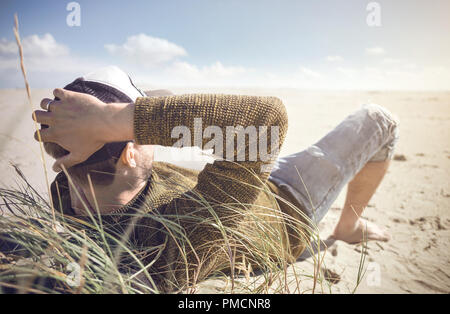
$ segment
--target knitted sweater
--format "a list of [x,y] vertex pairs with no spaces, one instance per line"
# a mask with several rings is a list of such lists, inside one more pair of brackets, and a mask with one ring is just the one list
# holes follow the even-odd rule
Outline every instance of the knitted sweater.
[[[134,123],[135,139],[138,144],[173,146],[180,138],[172,138],[173,128],[184,125],[189,130],[191,143],[203,146],[213,138],[202,136],[208,126],[216,126],[223,130],[222,158],[209,165],[199,172],[164,163],[154,162],[151,175],[145,188],[129,203],[114,214],[104,215],[103,219],[112,225],[121,227],[123,232],[132,229],[131,235],[147,253],[143,262],[152,262],[151,272],[160,289],[167,291],[185,287],[204,278],[217,270],[233,269],[238,264],[247,262],[259,267],[264,258],[254,253],[264,251],[264,255],[271,259],[292,262],[301,254],[305,247],[301,216],[292,204],[299,206],[293,199],[268,180],[271,165],[277,156],[273,156],[268,160],[262,161],[259,148],[256,160],[250,156],[251,138],[245,137],[244,159],[241,146],[230,144],[230,138],[224,135],[228,126],[257,127],[268,126],[267,132],[258,132],[258,144],[263,137],[267,139],[267,152],[271,151],[271,127],[279,126],[279,147],[285,138],[288,122],[286,111],[281,101],[273,97],[195,94],[178,96],[138,98],[135,104]],[[74,215],[70,202],[67,179],[61,172],[52,184],[52,194],[55,206],[68,215]],[[268,248],[263,246],[269,238],[276,244]],[[195,124],[194,118],[201,118],[201,129]]]

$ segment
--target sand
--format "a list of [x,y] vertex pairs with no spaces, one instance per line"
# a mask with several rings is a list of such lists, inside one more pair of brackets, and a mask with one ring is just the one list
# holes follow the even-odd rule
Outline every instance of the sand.
[[[195,92],[215,92],[278,96],[283,100],[287,108],[290,120],[289,132],[281,154],[287,154],[299,151],[318,140],[350,113],[362,104],[371,102],[381,104],[397,115],[400,120],[400,139],[396,153],[397,157],[392,163],[387,175],[364,213],[364,217],[389,230],[393,240],[387,243],[369,243],[366,258],[367,273],[358,286],[357,293],[450,293],[450,187],[449,183],[450,167],[450,92],[332,92],[288,90],[236,89],[191,89],[173,88],[174,93]],[[9,162],[19,165],[32,184],[46,194],[43,169],[40,161],[39,146],[33,139],[33,127],[30,110],[24,90],[0,90],[0,158],[1,186],[12,186],[18,180]],[[349,293],[355,289],[362,247],[347,244],[338,241],[329,248],[325,254],[323,271],[328,274],[329,280],[316,287],[315,292]],[[345,196],[344,190],[320,225],[321,237],[325,239],[330,235],[339,215]],[[210,280],[200,285],[199,292],[221,292],[224,282]],[[312,274],[313,268],[312,258],[308,258],[293,265],[297,273]],[[37,108],[41,98],[51,95],[49,90],[32,90],[34,104]],[[302,279],[300,292],[311,292],[312,286],[311,280]],[[47,158],[50,179],[56,175],[50,169],[52,162]]]

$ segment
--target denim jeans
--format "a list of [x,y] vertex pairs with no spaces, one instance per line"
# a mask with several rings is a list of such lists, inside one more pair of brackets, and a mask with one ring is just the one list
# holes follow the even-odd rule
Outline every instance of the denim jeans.
[[293,154],[286,157],[278,158],[269,179],[281,188],[288,192],[299,203],[301,208],[307,216],[317,223],[323,218],[344,187],[364,166],[368,162],[378,162],[387,160],[391,158],[398,138],[398,121],[389,111],[378,105],[371,104],[362,106],[362,108],[349,116],[317,143],[298,153]]

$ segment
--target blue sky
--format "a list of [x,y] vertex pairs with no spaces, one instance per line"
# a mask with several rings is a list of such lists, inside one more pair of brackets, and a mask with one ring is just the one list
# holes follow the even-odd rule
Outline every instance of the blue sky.
[[80,27],[69,27],[66,22],[68,1],[50,1],[2,0],[0,6],[0,88],[23,87],[13,44],[13,14],[17,12],[20,20],[20,31],[24,42],[26,62],[32,86],[49,88],[63,85],[78,76],[106,65],[115,64],[127,71],[139,84],[153,88],[172,86],[234,86],[287,87],[317,89],[450,89],[450,0],[415,0],[377,1],[381,10],[381,27],[368,27],[366,19],[369,12],[365,9],[371,1],[359,0],[318,0],[314,1],[286,0],[173,0],[157,1],[79,0],[81,23]]

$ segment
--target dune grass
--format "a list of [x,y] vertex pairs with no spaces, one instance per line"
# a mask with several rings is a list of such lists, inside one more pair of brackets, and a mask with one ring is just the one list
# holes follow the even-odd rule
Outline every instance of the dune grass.
[[[314,252],[313,246],[320,248],[321,240],[317,229],[312,222],[302,223],[284,215],[276,208],[260,216],[243,204],[224,204],[236,218],[251,222],[248,229],[227,227],[214,212],[214,208],[199,196],[195,198],[197,202],[210,207],[210,217],[192,215],[176,217],[152,213],[126,214],[132,222],[124,233],[109,229],[98,212],[81,219],[57,212],[53,215],[47,196],[43,196],[30,185],[19,168],[14,166],[20,180],[16,188],[0,188],[0,292],[15,293],[160,293],[151,273],[151,267],[162,254],[164,243],[151,247],[142,247],[133,238],[131,229],[137,226],[142,218],[151,219],[159,222],[165,227],[165,233],[176,240],[182,253],[191,245],[178,221],[188,219],[202,225],[208,225],[216,229],[224,237],[216,243],[206,243],[227,252],[229,258],[216,269],[209,272],[206,277],[195,280],[188,286],[180,286],[173,292],[196,293],[201,288],[204,280],[214,283],[214,290],[205,290],[218,293],[330,293],[332,284],[323,275],[325,251]],[[303,237],[305,248],[311,252],[312,273],[299,272],[286,258],[286,249],[283,245],[283,235],[273,222],[280,219],[298,224],[298,236]],[[364,275],[365,256],[362,251],[355,292]],[[270,193],[265,185],[260,193]],[[150,260],[144,258],[150,255],[155,256]],[[280,196],[272,194],[273,201]]]
[[[293,222],[292,217],[288,217],[275,208],[262,216],[250,211],[242,204],[223,204],[239,219],[250,221],[251,230],[227,227],[214,212],[214,208],[199,196],[195,200],[210,208],[211,217],[173,217],[152,213],[127,214],[132,222],[124,233],[109,229],[98,212],[83,219],[52,212],[47,197],[42,195],[30,185],[19,168],[15,167],[20,181],[16,188],[0,188],[0,230],[0,292],[10,293],[160,293],[151,273],[151,265],[160,257],[164,244],[151,247],[142,247],[133,239],[131,229],[137,226],[142,218],[150,218],[164,225],[166,233],[175,238],[182,253],[191,245],[177,221],[185,219],[196,220],[197,224],[210,225],[222,234],[223,238],[218,241],[221,249],[226,251],[229,257],[226,262],[203,278],[193,280],[189,286],[181,286],[173,292],[196,293],[205,278],[216,286],[214,292],[223,293],[331,293],[331,283],[325,280],[322,271],[325,251],[314,253],[313,246],[320,247],[320,238],[317,228],[311,223],[298,222],[298,234],[303,237],[306,250],[310,250],[314,271],[310,275],[299,271],[285,258],[286,254],[280,230],[274,227],[273,221],[277,219]],[[364,254],[362,254],[356,288],[364,274]],[[265,185],[260,193],[271,193]],[[155,256],[152,260],[144,259],[150,255]],[[305,281],[310,288],[305,290]],[[274,200],[280,196],[272,195]]]

